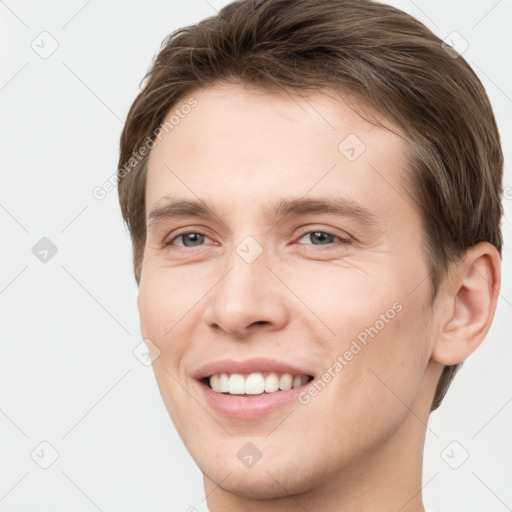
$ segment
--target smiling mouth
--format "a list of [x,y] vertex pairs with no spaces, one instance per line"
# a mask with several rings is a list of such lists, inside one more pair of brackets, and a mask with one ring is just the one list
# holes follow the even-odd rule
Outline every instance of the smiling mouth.
[[217,393],[226,395],[245,396],[259,396],[297,388],[305,385],[312,381],[314,377],[310,375],[301,374],[295,375],[283,372],[254,372],[249,374],[233,373],[234,374],[221,373],[212,375],[201,379],[201,382]]

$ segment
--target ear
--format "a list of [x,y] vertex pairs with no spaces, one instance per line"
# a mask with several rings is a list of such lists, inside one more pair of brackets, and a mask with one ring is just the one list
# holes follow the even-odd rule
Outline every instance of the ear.
[[440,291],[441,296],[436,306],[442,309],[439,313],[440,322],[436,341],[433,348],[432,359],[444,365],[455,365],[465,360],[481,343],[485,337],[491,325],[496,308],[501,281],[500,257],[497,249],[492,245],[486,242],[482,242],[467,250],[462,261],[454,264],[449,273]]

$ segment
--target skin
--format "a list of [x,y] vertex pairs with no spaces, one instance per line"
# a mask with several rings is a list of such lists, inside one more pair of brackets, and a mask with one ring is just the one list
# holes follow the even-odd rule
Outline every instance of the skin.
[[[329,91],[276,93],[237,85],[219,84],[193,92],[198,104],[150,152],[146,190],[146,214],[165,203],[165,196],[210,202],[215,218],[186,217],[161,219],[148,227],[138,300],[142,336],[150,341],[156,358],[152,364],[162,397],[175,427],[203,474],[209,511],[323,511],[422,512],[421,481],[422,453],[430,407],[443,365],[461,362],[480,345],[492,321],[500,282],[499,255],[494,247],[484,242],[474,247],[451,269],[432,305],[429,273],[422,247],[422,219],[402,184],[408,146],[399,135],[365,120],[349,106],[355,104]],[[326,386],[305,405],[295,401],[263,418],[252,420],[228,418],[211,409],[191,375],[204,363],[225,358],[269,357],[307,368],[317,377],[327,371],[364,328],[372,325],[397,302],[402,308]],[[264,207],[282,197],[342,196],[358,203],[375,215],[375,221],[370,227],[351,217],[326,213],[270,217]],[[337,148],[348,134],[355,134],[367,148],[352,162]],[[235,250],[248,235],[257,240],[263,252],[253,263],[247,263]],[[245,468],[236,454],[247,442],[255,444],[263,456],[253,467]],[[185,247],[183,232],[204,234],[200,241]],[[314,237],[320,231],[335,236]]]

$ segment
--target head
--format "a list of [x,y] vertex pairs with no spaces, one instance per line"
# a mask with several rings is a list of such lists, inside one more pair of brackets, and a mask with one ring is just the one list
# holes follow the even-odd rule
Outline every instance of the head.
[[[119,165],[119,196],[123,216],[130,229],[142,333],[161,354],[153,363],[162,396],[179,433],[204,473],[219,479],[226,452],[231,458],[243,444],[236,440],[261,438],[262,468],[286,469],[306,450],[309,464],[288,486],[311,484],[325,473],[368,456],[402,430],[412,435],[411,410],[421,417],[439,406],[458,367],[485,337],[495,310],[502,239],[500,230],[503,157],[495,119],[484,88],[465,60],[445,51],[439,39],[416,19],[392,7],[367,0],[269,0],[232,2],[213,17],[171,34],[164,42],[130,110],[122,135]],[[222,358],[245,359],[252,357],[286,358],[288,354],[318,382],[327,371],[332,377],[316,392],[303,394],[304,404],[270,436],[265,435],[278,423],[279,413],[251,422],[216,417],[190,397],[198,390],[194,376],[202,363]],[[298,201],[285,204],[284,199],[338,200],[341,215]],[[329,249],[311,244],[311,232],[328,235]],[[201,233],[199,244],[185,247],[183,233]],[[290,442],[290,427],[302,434],[300,446]],[[312,430],[320,417],[325,433]],[[183,206],[186,201],[198,201],[202,207]],[[281,467],[271,456],[280,452]],[[172,198],[183,202],[169,209]],[[246,247],[253,257],[242,258]]]

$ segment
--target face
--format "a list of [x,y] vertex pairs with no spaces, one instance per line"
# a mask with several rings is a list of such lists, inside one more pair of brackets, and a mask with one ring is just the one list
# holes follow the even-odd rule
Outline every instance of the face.
[[154,355],[153,366],[162,397],[179,435],[208,481],[216,482],[222,490],[243,496],[269,498],[312,489],[334,478],[349,478],[385,457],[395,457],[426,428],[418,418],[431,398],[423,384],[431,347],[428,270],[423,252],[421,217],[402,184],[406,163],[406,143],[396,134],[367,122],[332,91],[318,91],[305,97],[295,93],[273,93],[232,85],[219,85],[194,92],[195,108],[182,108],[190,98],[172,108],[172,129],[162,133],[149,158],[146,191],[147,236],[138,299],[142,333]]

